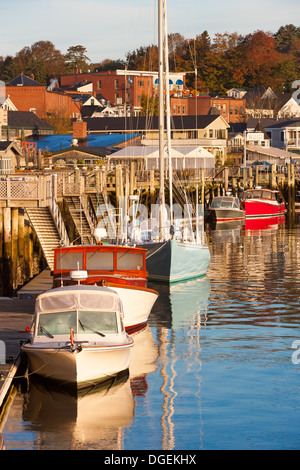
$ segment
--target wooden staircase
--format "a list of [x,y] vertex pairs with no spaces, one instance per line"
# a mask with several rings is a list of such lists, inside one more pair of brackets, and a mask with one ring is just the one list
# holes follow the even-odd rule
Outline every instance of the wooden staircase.
[[65,200],[67,204],[68,208],[73,220],[81,241],[81,244],[88,244],[92,243],[92,238],[91,227],[86,215],[85,211],[81,204],[80,197],[76,196],[65,196]]
[[42,249],[46,260],[50,270],[54,270],[54,254],[53,249],[59,247],[61,238],[54,221],[49,207],[45,207],[41,208],[25,208],[30,221],[36,233]]

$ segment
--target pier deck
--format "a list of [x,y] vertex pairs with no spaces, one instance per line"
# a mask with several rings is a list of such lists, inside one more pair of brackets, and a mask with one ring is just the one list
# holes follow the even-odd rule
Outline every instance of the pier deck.
[[50,269],[46,269],[37,276],[22,288],[18,292],[18,298],[0,297],[0,341],[4,341],[6,352],[6,360],[11,359],[4,364],[0,364],[0,409],[4,401],[20,364],[20,341],[28,338],[30,333],[26,332],[26,327],[31,325],[33,317],[35,300],[36,296],[52,287],[52,278],[50,275]]

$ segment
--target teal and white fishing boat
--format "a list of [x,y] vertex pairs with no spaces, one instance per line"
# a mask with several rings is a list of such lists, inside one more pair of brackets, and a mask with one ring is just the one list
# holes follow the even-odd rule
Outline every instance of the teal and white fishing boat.
[[[157,211],[157,225],[153,224],[153,218],[150,222],[151,227],[143,242],[136,240],[137,244],[147,249],[146,258],[146,266],[149,279],[169,283],[181,281],[206,275],[210,262],[210,250],[205,240],[204,225],[204,213],[201,206],[197,205],[195,215],[190,212],[188,202],[185,217],[175,218],[173,211],[173,201],[172,158],[170,120],[170,95],[166,92],[166,103],[164,103],[164,89],[169,89],[163,85],[169,82],[167,22],[167,15],[166,0],[158,0],[159,73],[159,153],[160,157],[159,172],[159,207]],[[168,156],[169,174],[168,182],[169,194],[169,211],[165,210],[165,152]],[[164,111],[165,107],[167,116],[166,121],[167,141],[165,147],[164,134]],[[170,214],[166,217],[167,211]]]

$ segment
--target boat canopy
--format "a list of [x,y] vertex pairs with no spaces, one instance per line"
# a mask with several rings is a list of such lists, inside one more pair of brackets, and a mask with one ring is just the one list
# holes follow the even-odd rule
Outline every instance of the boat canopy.
[[93,310],[110,312],[119,312],[123,313],[122,303],[118,293],[109,288],[83,285],[76,286],[69,286],[50,290],[42,294],[37,298],[35,308],[35,313],[52,312],[59,312],[69,310]]

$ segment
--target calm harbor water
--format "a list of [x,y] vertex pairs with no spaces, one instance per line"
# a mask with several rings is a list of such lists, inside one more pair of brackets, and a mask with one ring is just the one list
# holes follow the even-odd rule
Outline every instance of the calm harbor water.
[[89,449],[118,450],[277,449],[300,449],[300,409],[299,400],[300,364],[293,343],[300,339],[299,285],[300,281],[300,222],[298,218],[295,223],[272,221],[269,226],[260,224],[211,230],[207,230],[211,253],[211,265],[207,277],[168,287],[155,285],[160,295],[151,315],[147,329],[136,334],[129,375],[114,385],[76,399],[62,392],[31,381],[28,387],[19,388],[2,424],[7,449]]

